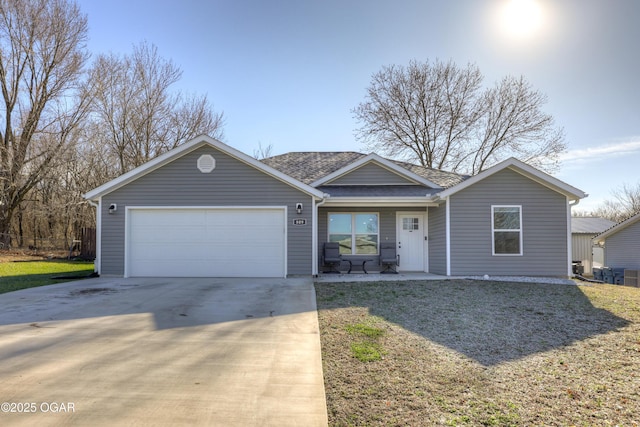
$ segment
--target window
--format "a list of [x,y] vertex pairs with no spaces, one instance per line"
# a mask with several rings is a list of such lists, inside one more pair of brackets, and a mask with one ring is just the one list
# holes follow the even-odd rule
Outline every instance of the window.
[[346,255],[376,255],[378,252],[378,213],[330,213],[328,217],[329,242],[338,242],[340,245],[340,253]]
[[402,218],[402,224],[403,230],[408,231],[420,230],[419,229],[419,218]]
[[492,206],[492,222],[493,244],[493,255],[522,255],[522,211],[521,206]]

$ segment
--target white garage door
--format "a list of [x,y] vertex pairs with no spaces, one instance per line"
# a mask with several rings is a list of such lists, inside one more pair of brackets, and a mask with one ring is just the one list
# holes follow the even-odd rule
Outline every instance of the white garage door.
[[222,208],[200,209],[136,209],[129,209],[127,220],[128,233],[126,275],[130,277],[286,277],[285,217],[284,208],[256,208],[226,209]]

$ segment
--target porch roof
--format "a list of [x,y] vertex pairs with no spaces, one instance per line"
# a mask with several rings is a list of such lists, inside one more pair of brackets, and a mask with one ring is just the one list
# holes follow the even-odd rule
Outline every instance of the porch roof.
[[334,186],[326,185],[317,188],[324,193],[329,194],[330,198],[337,197],[384,197],[388,198],[399,197],[419,197],[427,200],[441,190],[429,188],[417,185],[372,185]]

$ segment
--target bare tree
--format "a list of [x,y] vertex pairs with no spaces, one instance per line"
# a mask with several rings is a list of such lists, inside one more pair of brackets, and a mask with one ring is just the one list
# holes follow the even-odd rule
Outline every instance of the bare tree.
[[0,0],[0,82],[3,103],[0,112],[2,123],[0,130],[0,242],[9,244],[9,235],[13,218],[21,203],[32,189],[41,182],[48,169],[54,165],[72,144],[77,134],[78,126],[87,111],[87,99],[80,91],[80,79],[88,56],[85,46],[87,35],[87,20],[75,3],[65,0]]
[[512,155],[550,172],[557,166],[559,156],[565,149],[563,130],[555,128],[553,118],[541,110],[547,100],[545,96],[531,87],[523,78],[506,77],[493,88],[482,89],[483,77],[477,66],[470,64],[461,69],[452,62],[445,63],[438,61],[434,63],[413,61],[407,66],[387,66],[373,76],[364,101],[351,111],[361,125],[355,135],[371,149],[395,158],[418,162],[424,166],[474,174]]
[[261,142],[259,142],[259,144],[258,148],[253,150],[253,157],[258,160],[262,160],[268,158],[272,156],[273,147],[271,143],[265,147],[263,147]]
[[615,222],[620,222],[640,212],[640,181],[634,185],[625,183],[619,188],[612,190],[613,199],[606,200],[591,213],[591,215],[606,218]]
[[471,172],[476,173],[508,157],[515,157],[538,168],[549,171],[556,171],[559,165],[559,155],[566,150],[563,130],[555,127],[553,116],[543,113],[541,108],[547,101],[546,96],[532,88],[524,78],[506,77],[493,88],[486,91],[481,99],[480,118],[474,141],[469,148],[473,155]]
[[182,72],[173,62],[161,58],[155,46],[144,43],[134,48],[133,54],[122,57],[112,55],[102,55],[98,57],[91,71],[94,93],[94,114],[92,118],[96,132],[94,141],[99,140],[101,149],[108,151],[103,156],[117,159],[116,175],[123,173],[173,148],[198,134],[206,134],[219,139],[223,137],[223,113],[214,114],[206,97],[187,96],[180,93],[174,93],[169,89],[181,78]]

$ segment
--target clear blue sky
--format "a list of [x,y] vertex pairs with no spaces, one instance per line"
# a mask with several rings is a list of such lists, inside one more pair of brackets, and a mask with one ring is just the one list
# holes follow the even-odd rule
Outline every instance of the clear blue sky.
[[272,1],[246,0],[144,0],[80,0],[79,5],[88,16],[91,53],[130,53],[133,46],[143,41],[156,45],[162,57],[173,60],[184,72],[177,89],[207,95],[217,111],[223,111],[226,117],[225,142],[249,155],[261,145],[272,145],[274,154],[292,151],[367,151],[353,137],[357,124],[350,111],[363,99],[372,75],[384,65],[406,64],[411,60],[453,60],[459,65],[478,64],[488,86],[506,75],[523,76],[548,97],[547,110],[565,130],[569,150],[557,177],[590,194],[578,207],[588,210],[610,196],[610,191],[626,183],[634,185],[640,181],[640,0],[524,0],[536,3],[523,22],[506,15],[511,0],[276,0]]

